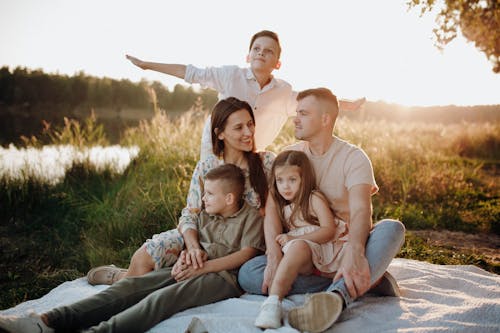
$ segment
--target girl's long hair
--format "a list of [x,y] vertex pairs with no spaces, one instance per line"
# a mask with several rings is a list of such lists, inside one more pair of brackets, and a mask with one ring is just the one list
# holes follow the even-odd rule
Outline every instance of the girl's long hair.
[[[224,141],[219,139],[217,133],[223,132],[226,126],[228,117],[237,111],[244,110],[248,111],[254,123],[255,123],[254,115],[251,106],[246,102],[233,97],[229,97],[218,102],[214,107],[211,116],[211,137],[213,149],[213,153],[217,156],[220,156],[224,150]],[[261,208],[265,206],[268,190],[267,178],[263,166],[262,160],[257,152],[255,152],[255,140],[253,140],[254,143],[252,151],[244,152],[245,157],[246,157],[249,169],[250,184],[259,196]]]
[[[319,225],[318,218],[311,214],[310,203],[313,192],[319,194],[321,198],[328,202],[322,193],[317,190],[314,170],[307,156],[301,151],[288,150],[279,154],[274,161],[271,173],[271,184],[270,193],[272,197],[277,205],[279,218],[285,230],[290,230],[290,224],[296,227],[294,221],[301,217],[309,224]],[[281,196],[278,190],[276,182],[276,169],[280,167],[289,167],[294,166],[298,167],[301,179],[299,190],[292,202],[288,201]],[[293,209],[289,221],[286,221],[284,215],[284,207],[289,204],[293,204]]]

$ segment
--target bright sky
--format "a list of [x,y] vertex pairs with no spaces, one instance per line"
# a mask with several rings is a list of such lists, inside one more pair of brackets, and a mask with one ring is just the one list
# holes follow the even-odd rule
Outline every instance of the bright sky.
[[322,1],[318,0],[255,0],[249,1],[219,0],[135,1],[127,0],[0,0],[0,66],[40,68],[47,72],[71,75],[82,70],[89,75],[138,81],[142,78],[159,81],[171,88],[182,80],[138,69],[125,59],[126,53],[151,61],[212,66],[229,64],[244,66],[250,38],[255,32],[264,29],[276,31],[280,37],[283,49],[281,69],[274,72],[275,76],[287,80],[298,90],[321,86],[330,87],[340,98],[355,98],[364,96],[371,101],[381,100],[408,105],[459,105],[500,104],[500,75],[493,73],[486,57],[461,37],[449,45],[442,54],[434,47],[431,39],[434,22],[431,16],[419,17],[417,11],[407,12],[404,0],[381,1],[365,0]]

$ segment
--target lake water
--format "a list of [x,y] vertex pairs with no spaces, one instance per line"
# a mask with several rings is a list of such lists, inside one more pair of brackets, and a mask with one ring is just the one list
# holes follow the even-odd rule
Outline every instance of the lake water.
[[21,181],[34,180],[44,184],[55,185],[61,182],[64,178],[67,171],[75,164],[83,164],[99,172],[107,170],[115,174],[122,174],[128,166],[138,155],[140,150],[138,146],[125,147],[117,145],[104,147],[100,146],[79,149],[70,145],[48,145],[41,148],[18,148],[11,144],[8,148],[0,147],[0,178],[10,181]]

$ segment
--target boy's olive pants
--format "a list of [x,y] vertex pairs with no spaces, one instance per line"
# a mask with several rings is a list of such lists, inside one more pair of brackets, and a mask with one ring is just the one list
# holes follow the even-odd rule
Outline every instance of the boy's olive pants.
[[126,278],[121,280],[99,293],[67,306],[56,308],[47,313],[49,326],[54,328],[57,332],[68,332],[86,329],[90,332],[144,332],[176,313],[189,308],[208,304],[232,297],[239,297],[243,293],[238,288],[216,273],[206,274],[177,283],[171,275],[171,268],[167,267],[150,273],[140,277]]

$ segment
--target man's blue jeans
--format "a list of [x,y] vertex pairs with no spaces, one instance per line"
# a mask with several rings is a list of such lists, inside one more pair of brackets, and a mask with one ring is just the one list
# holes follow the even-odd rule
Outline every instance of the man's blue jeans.
[[[369,264],[371,279],[371,284],[375,283],[384,273],[392,260],[400,250],[404,242],[405,227],[402,223],[395,220],[385,219],[375,224],[367,240],[365,254]],[[343,277],[337,281],[332,283],[332,279],[313,275],[299,275],[294,282],[288,295],[320,292],[325,290],[339,292],[344,298],[346,305],[350,304],[353,300],[350,296],[345,285]],[[267,256],[263,255],[254,258],[245,263],[240,269],[238,279],[240,285],[246,292],[256,294],[262,294],[262,285],[264,272],[267,262]]]

